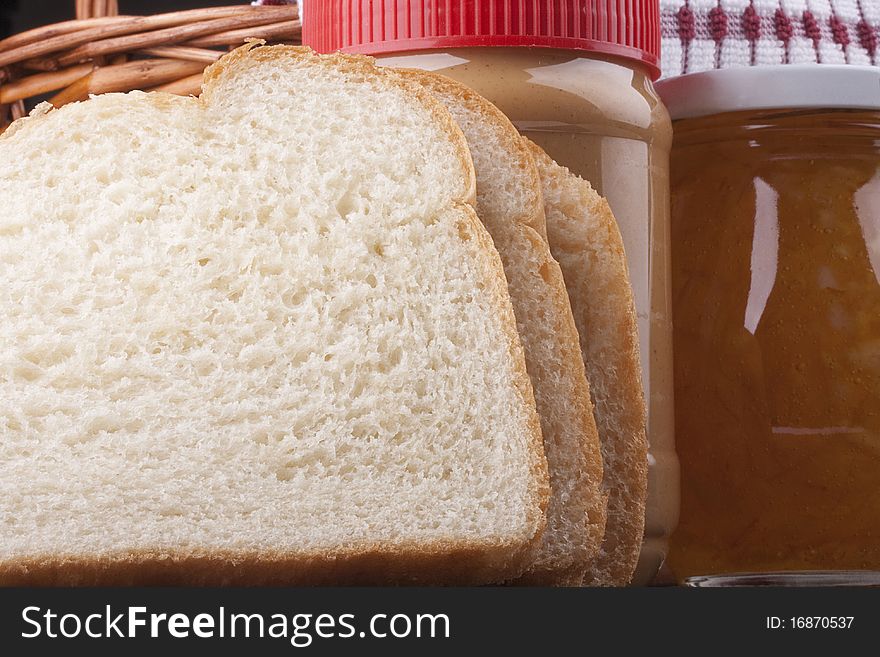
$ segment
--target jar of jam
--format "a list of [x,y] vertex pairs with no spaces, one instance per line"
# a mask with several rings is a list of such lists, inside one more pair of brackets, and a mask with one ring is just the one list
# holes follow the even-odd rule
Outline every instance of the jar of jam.
[[675,120],[671,175],[676,424],[682,487],[681,521],[671,541],[670,564],[678,577],[736,572],[880,570],[880,70],[868,67],[791,65],[713,71],[670,79],[658,87]]
[[433,70],[466,84],[497,105],[519,129],[558,162],[589,181],[609,202],[623,236],[638,317],[644,385],[648,402],[649,475],[645,540],[634,583],[646,583],[653,578],[666,554],[668,538],[678,515],[678,464],[674,453],[672,383],[672,332],[669,291],[668,204],[668,159],[672,133],[668,115],[651,82],[658,77],[659,0],[601,0],[589,3],[578,0],[353,0],[312,0],[304,5],[303,42],[324,53],[336,50],[373,55],[380,65]]

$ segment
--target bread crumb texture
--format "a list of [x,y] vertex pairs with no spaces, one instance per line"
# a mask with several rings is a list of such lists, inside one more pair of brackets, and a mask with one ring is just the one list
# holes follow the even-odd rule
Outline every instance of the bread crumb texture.
[[477,175],[477,213],[493,239],[501,257],[539,413],[550,478],[551,494],[547,508],[547,524],[535,559],[518,584],[542,586],[580,584],[588,564],[599,550],[604,530],[605,500],[599,489],[603,477],[599,441],[577,332],[561,269],[552,256],[546,237],[545,217],[540,175],[529,147],[499,109],[462,84],[433,73],[409,70],[406,74],[421,82],[441,100],[463,131],[470,147]]
[[413,546],[523,546],[539,531],[539,469],[533,451],[534,406],[517,370],[523,367],[498,261],[467,203],[473,175],[463,164],[460,141],[436,116],[437,109],[360,58],[314,56],[301,48],[262,48],[234,53],[209,72],[201,99],[142,93],[108,94],[23,120],[0,140],[0,561],[112,557],[137,551],[199,557],[219,550],[234,554],[330,555]]

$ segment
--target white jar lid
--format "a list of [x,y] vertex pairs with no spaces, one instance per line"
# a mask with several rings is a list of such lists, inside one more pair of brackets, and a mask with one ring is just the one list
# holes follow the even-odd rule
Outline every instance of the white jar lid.
[[810,108],[823,108],[880,109],[880,68],[869,66],[804,64],[745,67],[722,69],[684,75],[663,80],[654,84],[673,119],[692,118],[720,113],[747,110]]

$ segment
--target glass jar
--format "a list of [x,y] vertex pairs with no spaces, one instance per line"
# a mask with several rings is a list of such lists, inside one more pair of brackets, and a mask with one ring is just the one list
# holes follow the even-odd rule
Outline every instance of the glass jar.
[[735,572],[880,569],[880,70],[851,67],[790,67],[705,72],[660,85],[675,119],[672,161],[672,220],[676,422],[682,486],[681,521],[671,541],[670,563],[677,577]]
[[[644,386],[648,403],[649,474],[645,540],[634,583],[649,583],[666,557],[668,537],[676,523],[678,512],[678,465],[674,450],[672,383],[672,327],[670,311],[668,161],[672,135],[669,117],[651,82],[658,75],[659,5],[656,0],[605,0],[585,6],[578,0],[551,2],[532,0],[521,16],[519,0],[458,0],[447,4],[424,0],[386,0],[354,11],[345,3],[313,0],[305,9],[303,41],[320,51],[343,50],[374,55],[380,65],[436,71],[466,84],[499,107],[522,133],[544,148],[551,157],[590,182],[608,200],[620,228],[626,252],[638,318]],[[569,12],[569,22],[553,22],[554,11]],[[595,23],[621,26],[603,32]]]

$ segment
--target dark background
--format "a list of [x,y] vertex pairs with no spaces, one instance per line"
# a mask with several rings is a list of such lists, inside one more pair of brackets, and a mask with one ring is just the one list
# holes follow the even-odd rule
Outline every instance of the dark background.
[[[74,18],[74,0],[0,0],[0,38],[35,27]],[[176,10],[225,5],[251,4],[248,0],[120,0],[120,14],[153,14]]]
[[[0,589],[0,654],[12,657],[36,655],[78,655],[120,657],[233,656],[336,657],[343,655],[395,657],[440,657],[476,655],[568,655],[579,657],[610,654],[606,646],[623,655],[772,656],[874,655],[880,639],[880,609],[876,590],[836,588],[631,588],[627,589],[500,587],[464,588],[332,588],[169,589],[121,588]],[[139,639],[48,639],[43,632],[39,638],[23,639],[21,633],[35,631],[22,620],[22,610],[29,605],[54,612],[56,634],[60,616],[74,611],[81,617],[104,610],[110,605],[113,617],[130,606],[145,606],[150,613],[216,614],[221,606],[229,613],[295,614],[310,613],[312,635],[317,614],[356,614],[353,625],[366,632],[372,614],[446,614],[450,620],[450,638],[360,638],[317,638],[303,651],[282,639],[202,639],[190,634],[189,638],[173,640],[163,631],[157,639],[146,638],[142,627]],[[793,629],[790,617],[855,617],[849,629]],[[777,616],[786,626],[767,630],[767,616]]]

